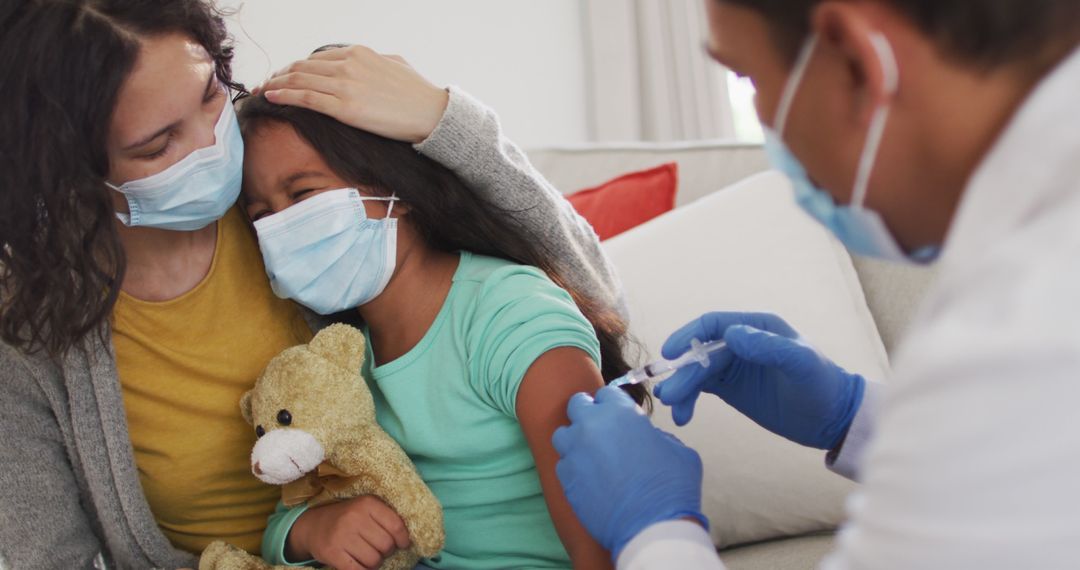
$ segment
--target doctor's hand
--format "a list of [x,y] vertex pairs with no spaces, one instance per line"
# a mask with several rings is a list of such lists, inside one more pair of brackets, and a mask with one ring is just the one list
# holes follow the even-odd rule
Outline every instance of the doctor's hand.
[[572,425],[559,428],[553,435],[553,444],[560,457],[556,471],[568,501],[579,519],[592,536],[617,559],[620,552],[632,538],[653,523],[692,517],[707,527],[708,521],[701,512],[702,464],[698,454],[678,441],[675,437],[656,428],[627,394],[618,388],[608,386],[598,391],[595,399],[585,394],[577,394],[570,400],[567,411]]
[[656,387],[654,394],[665,404],[673,407],[672,413],[675,424],[684,425],[691,419],[696,401],[701,391],[714,394],[766,429],[802,445],[822,449],[832,449],[841,443],[861,403],[866,381],[860,376],[846,372],[806,344],[788,324],[775,315],[746,313],[709,313],[690,323],[672,335],[662,349],[663,356],[669,359],[677,357],[691,348],[691,340],[696,338],[701,341],[724,340],[728,348],[715,354],[709,367],[691,366],[682,369]]
[[330,116],[347,125],[377,134],[386,138],[414,143],[422,142],[431,134],[441,119],[448,103],[449,92],[430,83],[400,57],[383,55],[363,46],[356,45],[329,49],[314,53],[307,59],[296,62],[275,74],[262,85],[252,90],[255,95],[263,93],[272,103],[302,107]]

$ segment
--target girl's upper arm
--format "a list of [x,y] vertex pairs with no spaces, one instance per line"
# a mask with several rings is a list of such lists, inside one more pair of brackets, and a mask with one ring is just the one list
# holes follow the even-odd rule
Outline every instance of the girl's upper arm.
[[530,366],[518,390],[515,410],[535,460],[546,501],[557,531],[573,562],[575,568],[611,568],[610,555],[587,532],[576,517],[564,494],[555,472],[558,455],[551,443],[551,437],[557,428],[568,423],[566,407],[571,395],[580,392],[593,393],[604,385],[601,375],[592,357],[579,348],[563,347],[545,352]]

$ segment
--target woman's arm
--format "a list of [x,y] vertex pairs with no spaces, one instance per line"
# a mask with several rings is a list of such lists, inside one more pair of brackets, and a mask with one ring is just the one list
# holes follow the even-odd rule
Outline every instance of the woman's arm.
[[616,311],[625,319],[627,315],[621,287],[614,269],[602,248],[598,237],[591,225],[575,211],[572,205],[531,164],[523,152],[503,134],[496,113],[455,86],[449,89],[449,102],[439,124],[427,139],[414,146],[417,150],[450,169],[483,198],[501,209],[512,213],[528,232],[535,236],[559,264],[558,271],[568,279],[570,287],[592,296],[591,300]]
[[361,45],[315,53],[307,60],[296,62],[255,90],[276,103],[300,106],[324,113],[346,124],[390,138],[414,143],[417,150],[455,172],[463,181],[491,203],[512,213],[560,262],[559,272],[570,281],[567,285],[592,296],[592,300],[627,317],[621,287],[592,227],[575,212],[563,196],[534,169],[522,152],[503,135],[496,113],[455,87],[445,91],[428,82],[399,57],[381,55]]
[[14,349],[0,344],[0,403],[4,404],[0,418],[0,518],[0,567],[18,569],[92,569],[102,547],[81,504],[79,491],[55,416],[46,396],[23,359]]
[[576,569],[603,569],[612,567],[610,556],[587,532],[577,519],[565,497],[555,471],[558,456],[551,443],[552,434],[558,427],[569,423],[566,413],[567,403],[572,395],[579,392],[593,393],[604,385],[599,370],[590,356],[580,349],[565,347],[546,352],[532,364],[521,383],[516,399],[517,415],[535,460],[546,502],[557,531]]

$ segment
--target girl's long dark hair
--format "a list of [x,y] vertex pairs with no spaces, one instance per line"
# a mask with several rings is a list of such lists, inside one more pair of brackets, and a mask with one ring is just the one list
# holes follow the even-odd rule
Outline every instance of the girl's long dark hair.
[[[351,127],[325,115],[297,107],[276,105],[259,96],[246,98],[240,105],[239,118],[245,137],[270,123],[288,124],[318,152],[334,172],[349,183],[371,189],[384,195],[394,193],[410,206],[410,221],[428,245],[438,250],[450,252],[464,250],[542,269],[557,284],[567,290],[594,328],[601,346],[602,374],[607,383],[630,370],[625,353],[630,343],[626,324],[612,308],[604,306],[585,293],[574,289],[560,272],[553,253],[543,248],[541,237],[530,233],[517,219],[517,213],[498,208],[467,187],[453,172],[419,153],[408,143],[395,141]],[[645,387],[635,385],[627,391],[640,404],[651,404]]]
[[116,229],[113,203],[104,183],[109,165],[105,141],[119,90],[134,65],[140,48],[140,38],[174,32],[188,35],[209,51],[221,82],[237,88],[230,75],[231,50],[222,18],[208,2],[199,0],[5,0],[0,3],[0,214],[0,340],[29,353],[43,349],[56,356],[68,350],[92,332],[102,333],[119,293],[125,269],[125,256]]

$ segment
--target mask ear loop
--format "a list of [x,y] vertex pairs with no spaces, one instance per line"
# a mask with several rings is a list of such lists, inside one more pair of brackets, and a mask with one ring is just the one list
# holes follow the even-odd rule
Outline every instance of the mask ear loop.
[[[851,204],[853,208],[863,209],[870,178],[884,135],[890,112],[890,105],[886,104],[876,110],[867,135],[868,139],[858,166]],[[892,97],[897,93],[899,85],[899,71],[895,55],[886,37],[878,32],[870,37],[871,44],[877,55],[884,77],[886,94]]]
[[388,199],[389,205],[386,217],[386,219],[390,219],[392,212],[394,206],[398,200],[395,193]]
[[811,59],[816,50],[816,46],[820,37],[814,34],[805,43],[797,58],[791,75],[788,79],[777,108],[777,115],[774,119],[773,131],[782,139],[793,105],[794,99],[797,94],[807,70]]

